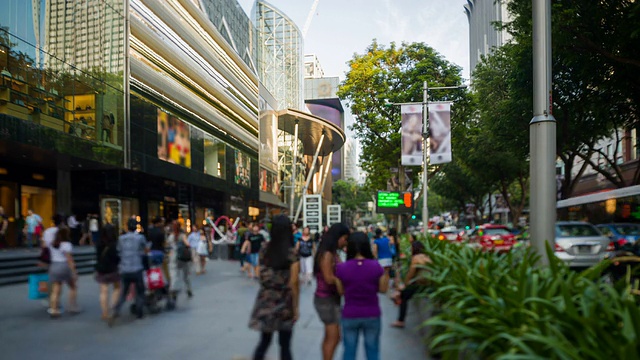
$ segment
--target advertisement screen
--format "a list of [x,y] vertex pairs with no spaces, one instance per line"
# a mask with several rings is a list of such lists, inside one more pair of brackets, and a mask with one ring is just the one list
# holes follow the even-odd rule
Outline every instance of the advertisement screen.
[[[342,113],[338,110],[332,107],[319,104],[306,103],[308,109],[313,115],[318,116],[342,128]],[[332,167],[331,172],[333,181],[336,181],[342,179],[342,149],[335,151],[332,159]]]
[[190,168],[191,166],[191,152],[190,129],[189,125],[185,122],[174,116],[168,113],[158,109],[157,114],[158,144],[158,157],[162,160],[181,165]]
[[251,187],[251,180],[250,175],[251,171],[250,166],[250,158],[245,154],[239,150],[235,150],[235,183],[242,186]]

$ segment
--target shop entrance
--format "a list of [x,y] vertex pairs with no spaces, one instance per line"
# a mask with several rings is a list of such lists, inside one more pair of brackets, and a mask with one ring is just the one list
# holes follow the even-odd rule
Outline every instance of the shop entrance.
[[21,214],[23,218],[26,218],[29,209],[42,218],[43,224],[45,228],[52,226],[52,218],[55,212],[55,190],[31,186],[23,186],[21,188]]

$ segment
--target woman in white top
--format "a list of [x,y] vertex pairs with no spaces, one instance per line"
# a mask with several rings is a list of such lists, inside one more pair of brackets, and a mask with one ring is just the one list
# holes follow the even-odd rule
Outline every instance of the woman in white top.
[[48,245],[51,257],[51,263],[49,267],[49,279],[52,285],[50,297],[50,314],[52,318],[60,317],[60,310],[58,306],[62,283],[65,282],[69,287],[69,312],[76,313],[80,311],[77,304],[77,273],[72,254],[72,245],[70,241],[70,231],[68,227],[61,225],[57,232],[53,241]]

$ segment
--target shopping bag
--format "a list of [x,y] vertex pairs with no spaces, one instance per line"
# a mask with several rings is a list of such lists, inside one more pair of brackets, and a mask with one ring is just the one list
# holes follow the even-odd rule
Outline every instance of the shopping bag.
[[146,278],[147,286],[149,290],[155,290],[164,288],[165,285],[164,282],[162,271],[160,268],[151,268],[145,272]]
[[28,276],[29,286],[29,299],[35,300],[47,298],[49,294],[49,276],[46,272],[42,274],[31,274]]

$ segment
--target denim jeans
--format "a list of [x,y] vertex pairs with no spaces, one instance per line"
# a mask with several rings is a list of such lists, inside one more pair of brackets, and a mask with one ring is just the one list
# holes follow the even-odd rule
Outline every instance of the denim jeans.
[[367,360],[379,360],[380,356],[379,351],[379,344],[381,328],[381,322],[380,317],[373,317],[369,318],[341,318],[344,351],[343,360],[355,360],[358,346],[359,335],[362,332],[364,336],[365,351]]
[[136,295],[135,298],[136,312],[138,317],[143,317],[143,310],[145,299],[145,288],[143,276],[143,272],[141,269],[140,271],[129,273],[121,273],[122,283],[123,283],[122,290],[119,301],[114,308],[114,315],[119,314],[120,309],[126,300],[129,290],[131,284],[135,284]]

